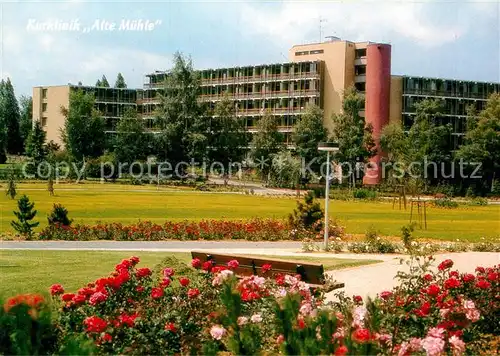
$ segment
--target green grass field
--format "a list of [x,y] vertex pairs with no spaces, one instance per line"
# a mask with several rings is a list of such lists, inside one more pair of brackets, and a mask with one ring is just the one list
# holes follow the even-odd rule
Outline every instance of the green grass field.
[[[18,194],[27,194],[36,204],[38,219],[42,227],[46,225],[46,217],[54,203],[61,203],[69,210],[70,216],[77,223],[93,224],[97,222],[112,222],[133,223],[139,220],[148,220],[159,223],[169,220],[236,219],[248,219],[253,217],[270,218],[285,218],[296,207],[295,199],[223,193],[205,193],[186,190],[158,190],[153,186],[140,186],[87,184],[55,185],[56,196],[50,197],[44,184],[19,184]],[[421,237],[448,240],[462,239],[475,242],[482,237],[495,238],[500,237],[500,205],[473,207],[462,206],[456,209],[440,209],[428,207],[427,212],[428,230],[416,230],[415,235]],[[388,236],[399,236],[401,226],[409,222],[410,211],[392,209],[392,202],[366,201],[330,201],[330,216],[338,219],[347,229],[347,233],[362,234],[372,225],[382,234]],[[12,211],[16,209],[16,201],[10,200],[5,194],[0,194],[0,231],[11,231],[10,222],[14,217]]]
[[[111,252],[91,251],[36,251],[14,250],[0,250],[0,299],[21,293],[42,293],[47,295],[48,287],[55,283],[61,283],[67,291],[75,291],[87,283],[95,280],[100,277],[107,276],[121,260],[134,255],[140,257],[141,261],[139,266],[153,268],[168,256],[173,256],[188,264],[192,260],[189,253],[129,251],[120,252],[116,251]],[[331,270],[368,264],[378,262],[373,260],[362,260],[330,258],[300,257],[301,261],[323,263],[325,270]]]

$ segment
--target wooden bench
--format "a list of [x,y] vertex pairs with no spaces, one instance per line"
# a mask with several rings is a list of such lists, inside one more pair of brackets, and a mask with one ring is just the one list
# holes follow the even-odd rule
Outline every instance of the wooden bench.
[[[326,292],[345,287],[344,283],[329,283],[325,278],[323,265],[315,263],[307,263],[299,261],[286,260],[282,260],[260,257],[260,258],[251,256],[227,254],[213,253],[205,251],[191,251],[192,259],[198,258],[203,262],[211,261],[213,266],[223,266],[227,267],[227,263],[232,260],[237,260],[239,264],[238,268],[234,271],[237,276],[248,276],[255,275],[269,277],[273,277],[280,274],[293,276],[300,275],[302,281],[308,284],[313,288],[321,288]],[[269,263],[273,268],[265,274],[262,271],[262,266]]]

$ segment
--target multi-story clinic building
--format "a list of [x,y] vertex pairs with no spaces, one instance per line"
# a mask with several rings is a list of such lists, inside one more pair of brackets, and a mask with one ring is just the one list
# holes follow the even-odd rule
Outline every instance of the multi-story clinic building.
[[[293,46],[289,51],[289,62],[282,63],[200,70],[201,88],[200,99],[213,106],[226,95],[234,101],[236,114],[243,121],[250,132],[254,132],[258,119],[267,111],[278,118],[279,129],[284,135],[287,144],[292,147],[291,136],[294,125],[309,104],[315,104],[324,109],[324,125],[331,130],[331,114],[341,112],[343,91],[353,85],[365,96],[365,106],[361,114],[373,125],[374,137],[377,143],[382,128],[390,122],[400,122],[406,127],[411,126],[415,112],[415,103],[426,98],[443,99],[445,111],[440,120],[442,124],[449,123],[453,126],[452,144],[456,147],[460,144],[465,131],[466,108],[473,103],[478,111],[483,109],[489,96],[500,89],[498,83],[493,83],[391,75],[391,48],[389,44],[366,42],[354,42],[333,38],[327,42]],[[67,85],[63,86],[35,87],[33,91],[33,120],[40,120],[47,133],[47,139],[60,143],[60,129],[65,122],[60,110],[60,106],[68,107],[70,90],[81,89],[93,92],[96,98],[96,106],[107,120],[107,131],[112,133],[125,108],[131,107],[137,110],[148,123],[147,127],[154,130],[153,119],[158,99],[167,72],[157,71],[146,76],[146,82],[142,89],[117,89]],[[377,183],[379,179],[365,179],[365,183]],[[378,163],[379,155],[372,160]]]

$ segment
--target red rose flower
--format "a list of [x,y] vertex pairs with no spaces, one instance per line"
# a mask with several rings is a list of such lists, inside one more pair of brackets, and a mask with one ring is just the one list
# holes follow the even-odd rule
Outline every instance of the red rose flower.
[[449,278],[444,282],[444,287],[447,289],[451,289],[456,288],[460,286],[460,282],[457,278],[453,277]]
[[198,258],[194,258],[191,262],[192,267],[198,269],[202,266],[201,260]]
[[67,294],[63,294],[61,298],[63,301],[68,302],[72,300],[74,298],[75,294],[71,293],[65,293]]
[[165,277],[160,284],[161,287],[164,288],[168,287],[170,285],[171,281],[171,279],[167,277]]
[[227,265],[229,268],[234,270],[235,269],[239,267],[239,262],[236,260],[232,260],[228,262]]
[[189,289],[187,294],[190,299],[197,297],[200,293],[200,292],[198,288],[193,288],[195,289]]
[[306,326],[306,325],[303,319],[302,318],[298,320],[298,328],[301,330],[305,328]]
[[431,281],[433,280],[433,276],[430,274],[425,274],[423,277],[424,280],[427,281]]
[[264,264],[264,266],[263,264],[261,268],[262,272],[262,273],[266,273],[270,271],[272,269],[272,265],[270,264]]
[[136,287],[136,291],[139,293],[141,293],[145,290],[144,286],[139,285],[139,286]]
[[171,268],[165,268],[163,271],[163,275],[166,277],[170,277],[174,275],[175,271]]
[[210,272],[212,268],[212,263],[211,261],[207,261],[202,264],[202,268],[205,272],[206,271]]
[[275,280],[278,285],[284,285],[285,281],[285,276],[282,274],[278,274],[280,275],[277,275]]
[[345,345],[341,345],[343,346],[338,347],[335,351],[334,355],[337,356],[344,356],[348,353],[348,349]]
[[112,341],[112,336],[110,334],[106,333],[101,337],[101,340],[100,338],[101,343],[107,343]]
[[136,319],[137,319],[139,315],[136,313],[129,315],[122,313],[119,317],[118,321],[119,319],[120,324],[130,326],[128,327],[133,327]]
[[354,302],[358,304],[363,302],[363,300],[361,296],[357,295],[353,296],[353,298]]
[[86,302],[86,297],[83,295],[75,295],[73,299],[71,300],[77,305],[78,305],[82,304]]
[[95,292],[89,299],[89,304],[94,305],[94,306],[102,302],[106,301],[107,297],[108,297],[107,294],[100,292]]
[[189,285],[190,281],[189,279],[185,277],[181,277],[180,279],[179,277],[179,281],[182,286],[185,287]]
[[450,273],[450,277],[454,277],[458,278],[459,276],[459,275],[458,271],[451,271]]
[[494,281],[498,279],[499,278],[499,274],[495,272],[489,272],[487,276],[487,278],[488,280],[493,282]]
[[440,291],[440,287],[436,284],[431,284],[427,289],[427,294],[430,296],[434,296],[434,297],[438,295]]
[[129,262],[130,261],[132,265],[137,265],[140,261],[139,257],[133,256],[129,258]]
[[359,343],[364,343],[369,341],[371,337],[370,332],[368,329],[363,328],[359,328],[353,332],[352,337],[353,340]]
[[144,277],[149,276],[153,273],[152,272],[149,268],[138,268],[136,272],[136,276],[139,280],[140,279]]
[[393,293],[389,291],[385,291],[381,293],[380,296],[383,300],[386,300],[390,298],[393,294]]
[[447,259],[443,261],[438,265],[438,269],[441,271],[443,271],[452,267],[454,263],[453,262],[451,259]]
[[131,261],[126,259],[123,259],[121,263],[115,266],[115,270],[119,272],[122,270],[128,270],[132,265]]
[[475,271],[479,273],[483,273],[485,272],[485,268],[483,267],[476,267]]
[[472,274],[466,274],[462,276],[462,281],[466,283],[471,282],[475,280],[475,276]]
[[415,314],[422,317],[427,316],[430,312],[431,306],[429,302],[424,302],[421,307],[415,311]]
[[97,316],[92,316],[86,318],[83,323],[84,323],[87,332],[91,332],[100,333],[104,331],[105,331],[108,326],[108,323],[104,320]]
[[164,329],[167,331],[174,333],[177,331],[177,330],[174,323],[170,322],[167,322],[165,325]]
[[492,284],[485,280],[480,280],[476,283],[476,287],[480,288],[481,289],[488,289],[491,285]]
[[55,284],[50,287],[50,292],[52,296],[59,295],[64,293],[64,291],[63,287],[59,284]]
[[153,288],[151,292],[151,296],[153,299],[157,299],[161,298],[164,294],[164,292],[162,288]]

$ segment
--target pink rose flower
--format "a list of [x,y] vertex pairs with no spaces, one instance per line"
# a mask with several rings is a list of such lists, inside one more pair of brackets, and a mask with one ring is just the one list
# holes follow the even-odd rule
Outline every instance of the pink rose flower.
[[221,340],[224,335],[225,335],[226,331],[222,326],[218,325],[214,325],[210,330],[210,333],[212,337],[216,340]]

